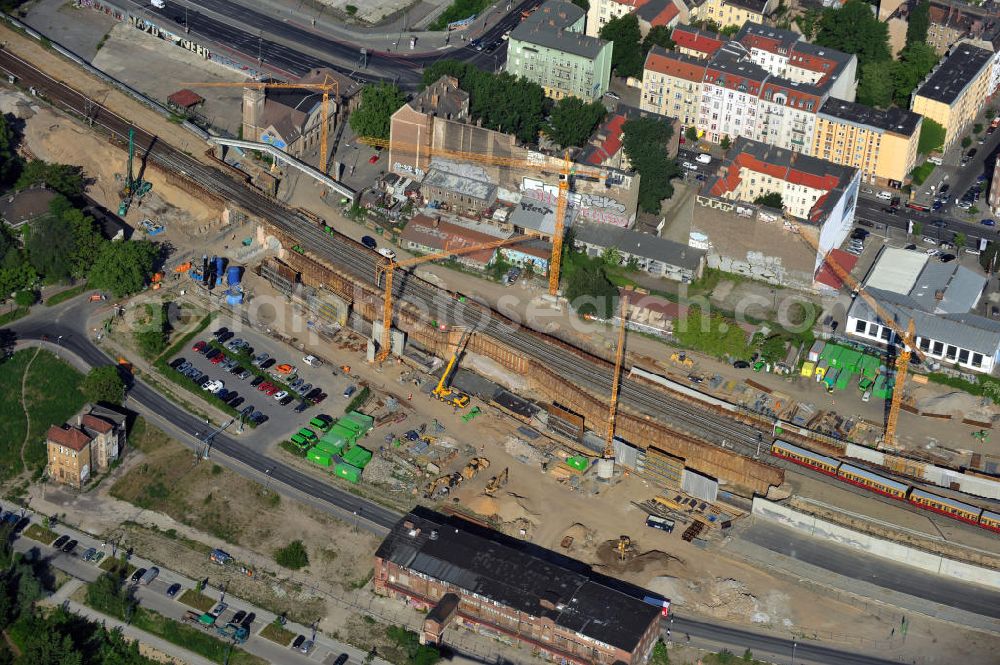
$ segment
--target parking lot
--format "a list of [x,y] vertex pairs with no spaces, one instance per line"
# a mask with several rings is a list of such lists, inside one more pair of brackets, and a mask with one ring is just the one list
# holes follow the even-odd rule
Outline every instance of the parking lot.
[[[306,425],[311,418],[320,413],[340,413],[351,399],[343,394],[352,386],[357,390],[357,384],[339,368],[317,359],[310,365],[304,361],[306,355],[264,335],[230,324],[230,336],[222,335],[224,348],[239,339],[249,343],[255,360],[267,355],[267,360],[257,365],[251,364],[245,350],[241,353],[228,349],[210,359],[204,352],[218,346],[218,339],[208,331],[170,361],[173,365],[180,359],[205,376],[206,387],[212,387],[211,381],[219,381],[223,384],[214,396],[223,397],[249,421],[259,412],[257,432],[266,432],[266,442],[272,442]],[[238,393],[234,403],[232,395],[227,395],[222,391]],[[314,404],[324,393],[325,398]],[[232,373],[243,368],[243,373]],[[269,385],[265,392],[259,389]],[[310,394],[313,399],[303,399]],[[225,369],[237,361],[236,365]]]

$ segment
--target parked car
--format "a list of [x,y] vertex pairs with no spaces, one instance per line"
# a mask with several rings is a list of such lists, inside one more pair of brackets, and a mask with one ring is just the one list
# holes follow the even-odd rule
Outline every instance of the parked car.
[[356,386],[352,385],[344,390],[343,397],[346,399],[351,397],[357,390]]
[[175,597],[179,593],[181,589],[181,583],[174,583],[168,587],[166,591],[166,595],[171,598]]
[[295,399],[293,395],[289,394],[279,400],[279,405],[286,406],[291,403]]
[[696,158],[696,162],[703,164],[710,164],[712,160],[711,156],[703,153],[704,154],[699,154]]
[[229,395],[228,389],[223,389],[217,392],[216,395],[222,402],[227,402]]
[[221,602],[213,607],[208,613],[211,616],[217,619],[228,607],[227,603]]
[[278,386],[271,384],[269,384],[268,388],[262,392],[269,396],[274,396],[278,391]]
[[266,381],[262,381],[259,385],[256,386],[258,391],[263,392],[265,392],[268,388],[273,387],[271,383]]
[[273,395],[273,398],[277,401],[279,401],[283,399],[288,396],[289,392],[283,390],[279,391]]
[[238,610],[234,615],[230,621],[231,623],[238,624],[244,619],[247,613],[243,610]]
[[[249,629],[249,628],[256,617],[255,612],[251,611],[239,622],[242,627]],[[233,623],[236,623],[235,618]]]
[[186,362],[185,358],[179,357],[169,363],[169,368],[176,369]]
[[203,388],[213,380],[207,375],[203,375],[196,383],[199,387]]
[[213,337],[217,338],[221,335],[226,333],[229,332],[228,328],[224,326],[217,329],[212,333]]
[[226,358],[225,354],[220,352],[212,358],[211,358],[210,362],[214,365],[218,365],[227,359]]
[[65,545],[71,538],[67,535],[63,535],[58,538],[52,543],[52,547],[56,549],[61,549],[63,545]]
[[306,640],[298,647],[299,653],[307,654],[313,649],[314,643],[312,640]]
[[303,362],[308,365],[315,367],[323,367],[323,361],[313,355],[308,355],[303,358]]
[[265,378],[261,376],[256,376],[250,383],[251,387],[258,387],[265,382]]
[[992,219],[982,219],[980,223],[982,225],[990,227],[994,227],[996,226],[996,222]]
[[211,348],[204,354],[207,360],[211,360],[223,354],[221,350],[215,348]]
[[323,392],[320,393],[320,394],[315,397],[311,400],[313,404],[318,404],[320,403],[328,397],[327,393]]
[[687,170],[693,171],[697,171],[698,167],[690,162],[686,161],[685,161],[683,162],[682,163],[682,167]]
[[295,380],[289,383],[289,387],[293,390],[297,391],[305,382],[302,378],[296,378]]
[[367,248],[373,250],[377,249],[377,241],[373,237],[365,235],[361,239],[361,244]]
[[234,337],[234,332],[226,332],[219,336],[218,339],[219,342],[224,344],[230,340]]
[[207,345],[206,341],[198,341],[192,346],[192,350],[201,353],[206,349]]
[[251,416],[254,412],[254,410],[255,410],[253,406],[247,406],[241,411],[241,415],[247,417]]
[[298,649],[306,640],[305,636],[300,634],[294,639],[290,647],[294,649]]
[[259,366],[270,358],[269,354],[265,352],[262,352],[253,359],[253,364]]
[[134,572],[130,578],[129,578],[131,583],[137,583],[148,570],[144,568],[137,568]]
[[[306,400],[311,400],[320,394],[321,390],[320,388],[312,388],[312,384],[306,384],[300,392]],[[307,388],[311,388],[311,390],[307,390]]]
[[253,376],[251,372],[247,370],[243,369],[238,375],[238,379],[245,380]]
[[391,260],[396,260],[396,254],[393,249],[387,248],[378,248],[378,253],[387,258]]
[[733,362],[733,367],[737,369],[748,369],[750,366],[749,362],[742,360],[737,360]]
[[345,665],[349,659],[348,654],[344,653],[341,653],[334,662],[333,665]]
[[142,585],[147,586],[153,581],[154,581],[159,574],[160,571],[158,567],[152,566],[142,575],[139,581]]
[[97,552],[96,548],[91,547],[84,551],[83,557],[84,561],[89,562],[94,558]]
[[261,369],[267,370],[276,364],[276,360],[272,358],[267,359],[267,360],[260,364]]
[[305,411],[310,405],[308,402],[303,400],[295,407],[294,412],[297,413],[301,413]]
[[230,406],[235,409],[240,407],[246,400],[242,397],[237,397],[228,403]]
[[191,363],[187,362],[184,362],[176,368],[179,373],[183,374],[192,367]]

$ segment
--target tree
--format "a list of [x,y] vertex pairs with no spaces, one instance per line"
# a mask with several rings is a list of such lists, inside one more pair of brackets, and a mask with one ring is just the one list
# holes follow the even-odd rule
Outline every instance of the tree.
[[953,242],[956,247],[956,251],[959,252],[966,246],[967,238],[966,233],[962,232],[956,232],[953,237]]
[[650,665],[669,665],[670,663],[668,649],[662,639],[658,639],[652,650],[650,658]]
[[760,353],[761,357],[769,362],[774,363],[783,359],[785,355],[787,345],[785,339],[778,335],[772,335],[761,342]]
[[601,319],[609,319],[616,310],[618,294],[618,290],[608,279],[603,265],[595,262],[588,262],[582,264],[570,273],[567,279],[566,297],[572,307],[580,314],[584,316],[594,316]]
[[971,137],[970,136],[966,136],[961,139],[961,144],[962,148],[968,148],[972,143],[973,142]]
[[980,123],[976,123],[973,128],[973,133],[977,135],[981,134],[984,130],[984,126]]
[[633,12],[611,20],[602,27],[599,34],[600,38],[614,42],[612,53],[612,68],[619,77],[641,77],[643,70],[643,54],[640,43],[642,39],[638,18]]
[[95,257],[89,275],[90,284],[93,288],[111,291],[117,298],[140,291],[145,285],[147,280],[152,274],[154,265],[159,253],[159,246],[149,241],[130,241],[127,242],[104,243]]
[[360,106],[350,115],[349,122],[352,129],[358,137],[372,137],[382,139],[388,139],[390,134],[390,119],[393,114],[406,103],[406,97],[396,85],[385,82],[366,85],[362,92],[362,98]]
[[21,160],[15,151],[16,137],[14,130],[9,124],[5,114],[0,114],[0,185],[6,185],[16,180],[21,168]]
[[705,352],[717,357],[746,358],[750,356],[750,348],[747,343],[746,334],[736,323],[717,314],[706,314],[700,307],[690,306],[686,316],[678,318],[674,330],[674,335],[682,345]]
[[80,385],[80,389],[87,400],[94,403],[99,402],[104,402],[112,404],[121,404],[124,397],[124,384],[117,365],[105,365],[91,369]]
[[724,151],[728,151],[731,146],[731,141],[727,134],[721,138],[720,146]]
[[667,145],[673,134],[672,123],[649,117],[627,120],[623,125],[623,148],[632,166],[640,175],[638,201],[640,206],[644,211],[655,214],[660,212],[661,202],[673,195],[673,188],[670,180],[678,176],[680,171],[675,161],[667,157]]
[[872,11],[872,6],[862,0],[849,0],[838,9],[828,9],[823,12],[815,41],[818,45],[834,48],[850,54],[856,54],[859,66],[892,59],[888,43],[888,29],[887,24],[880,22]]
[[861,75],[857,91],[857,99],[860,104],[881,108],[886,108],[892,103],[894,92],[894,62],[876,62],[864,65],[861,69]]
[[15,304],[19,307],[29,307],[37,302],[38,298],[37,291],[27,289],[19,291],[15,294]]
[[37,185],[45,185],[50,189],[72,200],[80,199],[84,190],[84,181],[81,167],[77,166],[52,163],[37,159],[32,159],[25,164],[15,184],[16,189],[25,189]]
[[918,236],[922,235],[923,227],[923,222],[913,221],[912,226],[912,234]]
[[879,64],[891,64],[894,90],[894,99],[896,104],[903,107],[908,106],[911,94],[918,84],[933,68],[939,60],[939,56],[932,47],[925,43],[914,43],[905,47],[900,53],[899,60],[896,62]]
[[769,192],[769,193],[758,196],[754,199],[754,203],[760,205],[772,208],[779,210],[783,210],[784,208],[782,197],[779,192]]
[[930,21],[929,11],[930,7],[929,0],[920,0],[911,12],[907,18],[907,28],[905,42],[907,46],[914,44],[926,42]]
[[58,218],[42,220],[29,226],[27,239],[25,245],[29,262],[37,273],[49,282],[58,282],[65,281],[71,276],[72,258],[75,254],[75,240],[72,228],[66,220]]
[[812,39],[818,30],[820,20],[822,16],[822,11],[815,8],[805,8],[799,16],[794,19],[800,30],[807,41]]
[[689,141],[696,144],[699,139],[698,131],[695,126],[689,126],[685,131],[685,138]]
[[979,257],[979,263],[983,269],[992,273],[1000,264],[1000,244],[993,242],[988,242],[985,248],[981,253]]
[[674,50],[676,46],[675,42],[671,39],[671,31],[667,26],[659,25],[651,28],[642,42],[642,52],[644,59],[653,46],[658,46],[668,50]]
[[553,108],[548,122],[543,131],[552,141],[564,148],[584,145],[606,114],[606,108],[598,101],[588,103],[575,96],[567,96],[557,101]]
[[307,551],[301,540],[294,540],[285,546],[275,551],[275,559],[278,564],[284,567],[294,570],[298,570],[309,565],[309,560]]
[[0,224],[0,298],[6,298],[15,291],[33,286],[37,279],[37,275],[27,259],[17,240],[13,236],[11,230],[8,226]]
[[621,265],[621,253],[615,246],[607,246],[601,254],[601,259],[606,266],[611,267],[617,267]]
[[723,36],[731,39],[741,28],[741,26],[737,24],[731,24],[724,27],[719,30],[719,34]]

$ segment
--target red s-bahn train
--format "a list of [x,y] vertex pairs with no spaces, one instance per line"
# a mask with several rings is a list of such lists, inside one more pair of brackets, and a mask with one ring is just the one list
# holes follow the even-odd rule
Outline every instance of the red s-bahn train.
[[1000,533],[1000,513],[987,510],[980,507],[926,491],[889,478],[831,457],[816,453],[780,440],[773,443],[771,449],[772,454],[837,478],[843,481],[897,500],[906,501],[918,507],[935,512]]

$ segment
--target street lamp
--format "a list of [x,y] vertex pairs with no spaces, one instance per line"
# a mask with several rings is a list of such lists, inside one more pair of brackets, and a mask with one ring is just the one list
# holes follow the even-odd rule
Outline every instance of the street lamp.
[[792,656],[791,665],[794,665],[795,661],[795,653],[797,645],[797,641],[793,641]]

